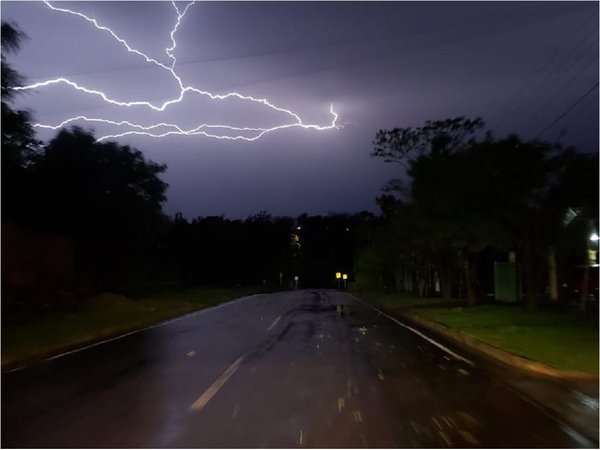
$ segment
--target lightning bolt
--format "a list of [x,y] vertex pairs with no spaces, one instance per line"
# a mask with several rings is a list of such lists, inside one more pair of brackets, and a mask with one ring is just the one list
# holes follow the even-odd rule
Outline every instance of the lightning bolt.
[[[80,12],[54,6],[47,0],[43,1],[51,10],[76,16],[90,23],[97,29],[108,34],[129,52],[144,59],[148,63],[152,64],[169,73],[177,84],[179,91],[178,95],[160,104],[154,104],[148,101],[123,101],[112,98],[104,92],[86,87],[64,77],[60,77],[12,89],[23,91],[63,84],[88,95],[101,98],[106,103],[121,107],[145,107],[162,113],[170,106],[181,102],[188,93],[200,95],[216,101],[237,100],[256,103],[287,117],[288,121],[270,128],[240,127],[224,124],[211,124],[203,123],[191,129],[185,129],[174,123],[156,123],[152,125],[143,125],[124,120],[118,121],[103,118],[82,116],[71,117],[56,125],[37,123],[33,124],[34,127],[55,130],[63,127],[70,123],[80,121],[130,127],[127,131],[101,136],[97,141],[118,138],[131,135],[141,135],[156,138],[160,138],[174,135],[201,136],[218,139],[240,141],[254,141],[272,132],[290,128],[299,128],[322,131],[342,128],[337,122],[338,116],[331,105],[329,111],[332,117],[331,123],[324,125],[305,123],[298,114],[288,109],[277,106],[264,98],[257,98],[236,92],[230,92],[223,94],[216,94],[185,84],[175,69],[177,61],[175,54],[177,43],[175,36],[184,16],[195,1],[191,1],[181,11],[174,0],[170,0],[176,14],[176,22],[170,33],[170,46],[164,49],[171,65],[166,65],[133,47],[108,27],[101,24],[95,19]],[[168,131],[156,131],[162,128]]]

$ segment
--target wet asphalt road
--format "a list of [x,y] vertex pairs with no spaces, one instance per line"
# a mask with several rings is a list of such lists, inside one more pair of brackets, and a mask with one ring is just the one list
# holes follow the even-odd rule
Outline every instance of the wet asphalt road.
[[481,367],[464,362],[339,291],[306,290],[247,297],[97,346],[2,376],[2,447],[274,447],[278,448],[299,447],[581,447],[585,442],[490,376]]

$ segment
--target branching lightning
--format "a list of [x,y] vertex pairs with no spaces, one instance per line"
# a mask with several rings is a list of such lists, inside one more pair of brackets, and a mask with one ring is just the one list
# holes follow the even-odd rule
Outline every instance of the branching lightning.
[[[114,139],[130,135],[140,135],[157,138],[176,135],[197,136],[228,140],[254,141],[271,132],[295,127],[323,131],[321,130],[340,129],[342,125],[337,124],[338,116],[331,105],[329,111],[333,120],[326,125],[304,123],[299,115],[291,110],[280,107],[263,98],[257,98],[236,92],[229,92],[225,94],[216,94],[185,84],[175,69],[177,60],[174,53],[177,46],[175,35],[186,13],[196,1],[191,1],[181,11],[174,0],[171,3],[176,13],[176,22],[170,33],[171,45],[164,50],[171,62],[170,66],[166,65],[129,45],[126,40],[117,35],[114,31],[82,13],[54,6],[47,0],[43,2],[54,11],[70,14],[82,18],[99,30],[107,33],[124,47],[127,51],[140,57],[170,74],[176,82],[179,89],[178,95],[157,105],[147,101],[123,101],[112,98],[104,92],[86,87],[64,77],[60,77],[12,89],[19,90],[31,90],[61,84],[67,85],[76,90],[92,96],[101,98],[106,103],[121,107],[145,107],[161,113],[172,105],[181,102],[188,93],[192,93],[207,97],[212,100],[222,101],[232,99],[256,103],[275,111],[287,118],[288,122],[268,128],[240,127],[224,124],[211,124],[203,123],[191,129],[185,129],[176,124],[162,122],[147,126],[124,120],[120,121],[81,115],[69,118],[56,125],[34,123],[34,127],[49,129],[59,129],[70,123],[79,121],[129,127],[127,131],[101,136],[98,140]],[[234,134],[224,134],[226,132]]]

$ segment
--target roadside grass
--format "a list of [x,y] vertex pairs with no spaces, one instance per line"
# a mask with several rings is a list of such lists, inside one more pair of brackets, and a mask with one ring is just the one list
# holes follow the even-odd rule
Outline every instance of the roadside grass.
[[406,310],[412,308],[416,308],[449,305],[457,305],[465,302],[459,299],[427,298],[420,298],[409,292],[399,291],[387,291],[387,292],[371,290],[351,289],[351,293],[369,303],[380,306],[390,311],[399,310]]
[[19,323],[3,324],[1,346],[2,351],[1,360],[2,366],[10,365],[48,355],[89,343],[111,337],[190,312],[212,306],[240,297],[265,291],[260,289],[247,287],[226,289],[210,288],[164,291],[152,294],[134,295],[127,297],[122,295],[106,293],[93,297],[82,303],[76,311],[66,312],[49,312]]
[[445,300],[438,298],[418,298],[411,293],[397,292],[356,291],[352,292],[367,302],[393,312],[410,312],[468,334],[480,340],[510,352],[561,370],[573,370],[599,374],[599,335],[597,314],[583,314],[574,309],[542,307],[535,311],[530,311],[520,305],[489,304],[473,307],[461,306],[461,299]]
[[574,310],[566,310],[540,309],[536,311],[530,311],[520,306],[504,305],[484,305],[470,308],[459,307],[418,309],[411,311],[420,316],[443,324],[469,334],[474,337],[508,351],[562,370],[572,370],[599,374],[598,316],[584,315]]

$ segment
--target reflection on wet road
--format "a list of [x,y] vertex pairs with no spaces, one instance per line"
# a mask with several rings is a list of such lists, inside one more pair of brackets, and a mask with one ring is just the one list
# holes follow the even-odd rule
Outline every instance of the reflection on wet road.
[[445,349],[363,305],[344,292],[307,290],[252,296],[22,370],[2,376],[2,447],[255,447],[579,447],[589,444],[571,431],[567,430],[452,349]]

